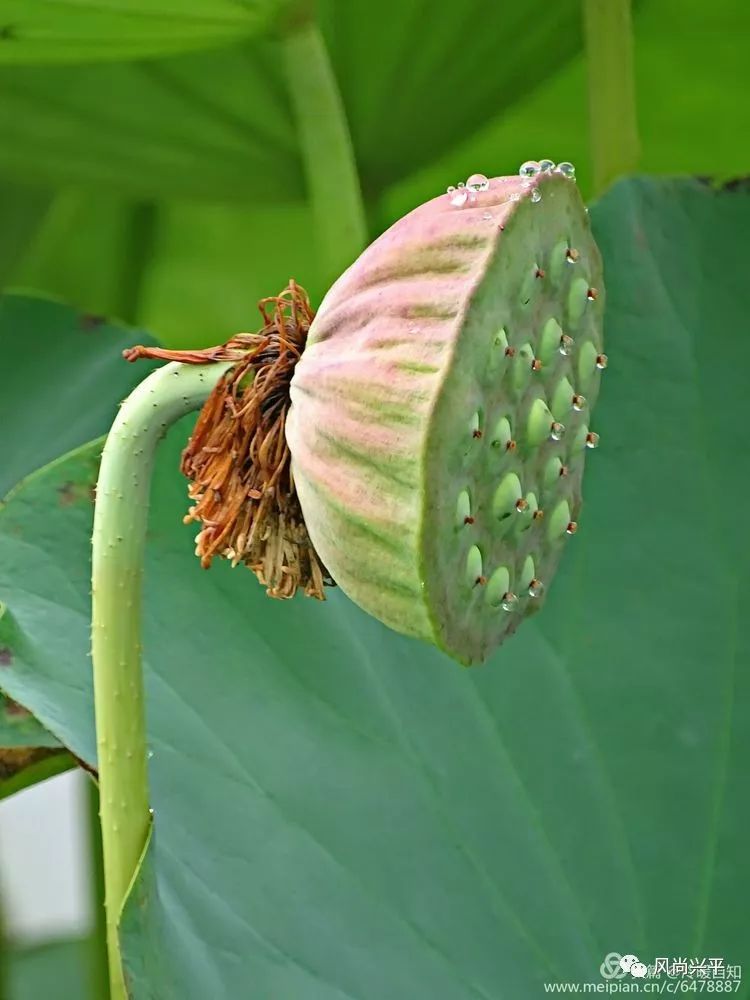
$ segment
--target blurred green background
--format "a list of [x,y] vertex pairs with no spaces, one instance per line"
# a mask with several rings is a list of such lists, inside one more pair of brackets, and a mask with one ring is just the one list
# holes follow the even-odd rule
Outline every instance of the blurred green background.
[[[173,346],[216,342],[255,323],[255,302],[295,277],[318,299],[334,276],[321,267],[305,191],[304,170],[272,26],[258,37],[258,9],[279,4],[192,1],[170,14],[170,4],[117,1],[102,13],[94,4],[0,2],[0,214],[3,218],[0,271],[3,286],[44,289],[85,309],[144,325]],[[478,169],[489,174],[512,172],[527,158],[571,159],[585,193],[592,193],[586,69],[579,0],[542,4],[424,3],[419,0],[320,0],[318,16],[345,104],[373,236],[411,207]],[[635,6],[635,66],[641,151],[639,170],[732,177],[748,170],[750,154],[747,66],[750,7],[742,0],[643,0]]]
[[[0,0],[0,281],[4,289],[34,289],[70,302],[79,310],[140,325],[172,347],[219,343],[238,330],[256,327],[258,298],[278,292],[293,275],[317,302],[336,275],[321,250],[309,194],[310,159],[304,156],[278,43],[300,7],[272,0]],[[370,238],[407,211],[472,173],[511,174],[527,158],[572,159],[584,195],[593,196],[592,146],[589,107],[592,96],[580,0],[525,3],[437,0],[320,0],[315,11],[342,97],[364,198]],[[745,0],[635,0],[634,7],[634,67],[640,152],[634,166],[643,173],[696,175],[724,180],[744,176],[750,171],[750,101],[748,97],[750,6]],[[75,942],[16,953],[6,970],[9,1000],[48,996],[62,1000],[62,983],[82,1000],[88,957]],[[120,392],[113,375],[108,382],[108,401]],[[621,125],[616,113],[606,127],[614,137]]]

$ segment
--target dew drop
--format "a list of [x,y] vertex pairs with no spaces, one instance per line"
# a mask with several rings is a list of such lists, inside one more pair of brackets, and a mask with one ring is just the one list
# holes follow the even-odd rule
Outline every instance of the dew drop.
[[547,159],[543,159],[539,161],[539,166],[540,172],[548,173],[553,171],[555,167],[554,161]]
[[531,178],[537,175],[540,170],[539,162],[530,160],[524,162],[519,169],[519,176],[526,178]]
[[572,535],[576,533],[578,529],[578,524],[574,521],[570,521],[566,527],[566,532],[568,535]]
[[509,200],[513,202],[518,202],[520,199],[520,193],[516,192],[512,192],[509,197]]
[[515,504],[515,508],[518,513],[524,513],[528,509],[529,505],[528,501],[524,498],[519,498]]
[[593,449],[597,447],[600,439],[599,435],[595,432],[587,432],[585,443],[587,448]]
[[536,571],[534,561],[531,556],[527,556],[524,562],[519,579],[520,589],[523,591],[527,591],[531,581],[535,578]]
[[559,353],[563,356],[568,356],[571,354],[574,347],[574,339],[567,334],[563,334],[560,339],[559,346]]
[[565,426],[558,421],[554,421],[550,426],[550,439],[554,441],[560,441],[565,432]]
[[597,355],[595,364],[598,369],[603,370],[607,368],[608,364],[608,358],[606,354]]
[[494,494],[492,505],[493,514],[498,520],[502,520],[510,515],[516,507],[517,501],[521,500],[523,495],[520,481],[516,473],[508,473],[502,480]]
[[583,410],[586,405],[586,400],[584,396],[580,394],[575,394],[572,398],[572,406],[575,411],[579,412]]
[[489,179],[484,174],[478,173],[474,173],[466,180],[466,187],[473,192],[482,192],[489,189]]
[[496,607],[500,605],[503,598],[510,588],[510,576],[508,570],[505,566],[499,566],[492,574],[489,579],[486,592],[486,600],[491,606]]
[[502,596],[501,607],[504,611],[509,612],[514,610],[518,603],[518,597],[513,592],[509,591]]
[[535,398],[529,410],[526,426],[526,442],[530,447],[535,447],[541,444],[548,438],[551,424],[554,420],[554,416],[543,398]]
[[580,252],[575,248],[568,247],[566,250],[566,260],[572,264],[577,263],[580,258]]
[[456,190],[456,187],[453,185],[449,185],[446,190],[446,193],[449,195],[453,194]]
[[566,530],[567,525],[571,522],[571,513],[567,501],[561,500],[552,511],[547,524],[547,529],[548,537],[552,540],[558,539],[562,537]]
[[537,598],[541,596],[544,590],[544,585],[542,581],[537,578],[533,578],[529,584],[528,591],[529,596],[533,598]]
[[531,196],[530,195],[532,203],[537,203],[541,201],[542,195],[540,191],[536,188],[532,191]]
[[570,162],[564,161],[557,165],[555,172],[569,179],[575,179],[576,173],[574,165]]
[[450,195],[450,203],[456,207],[462,207],[468,199],[468,193],[465,188],[459,185],[459,188],[454,190]]

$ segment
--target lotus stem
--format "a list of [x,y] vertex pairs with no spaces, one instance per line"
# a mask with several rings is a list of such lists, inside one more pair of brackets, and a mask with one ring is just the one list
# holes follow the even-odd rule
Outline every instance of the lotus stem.
[[146,842],[150,822],[141,646],[141,613],[144,555],[151,479],[157,445],[171,423],[200,406],[229,364],[200,366],[169,364],[147,377],[124,402],[108,436],[102,456],[94,518],[92,584],[92,646],[102,834],[109,971],[112,1000],[127,999],[118,935],[119,918]]
[[283,57],[289,91],[294,109],[309,193],[326,286],[354,261],[367,243],[367,227],[355,157],[344,107],[323,37],[313,20],[291,26],[283,40]]
[[584,22],[588,70],[590,129],[595,194],[599,195],[620,175],[633,171],[637,166],[640,153],[636,108],[631,0],[584,0]]

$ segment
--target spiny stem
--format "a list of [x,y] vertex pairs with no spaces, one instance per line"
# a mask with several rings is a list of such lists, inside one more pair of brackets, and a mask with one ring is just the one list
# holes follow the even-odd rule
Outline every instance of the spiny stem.
[[282,40],[283,56],[290,95],[293,103],[313,213],[316,233],[321,253],[326,284],[332,282],[359,254],[367,243],[367,227],[360,186],[349,129],[342,100],[323,38],[315,22],[309,19],[291,26]]
[[633,53],[633,38],[631,0],[584,0],[584,22],[587,54],[590,121],[590,138],[592,151],[595,194],[600,194],[615,178],[636,169],[640,153],[637,124]]
[[123,403],[104,446],[98,482],[93,537],[92,600],[92,647],[107,925],[107,937],[112,1000],[127,1000],[117,931],[120,914],[145,843],[149,825],[149,802],[147,780],[147,755],[141,655],[141,604],[144,554],[151,478],[157,444],[173,421],[201,405],[229,364],[202,366],[168,364],[145,379]]

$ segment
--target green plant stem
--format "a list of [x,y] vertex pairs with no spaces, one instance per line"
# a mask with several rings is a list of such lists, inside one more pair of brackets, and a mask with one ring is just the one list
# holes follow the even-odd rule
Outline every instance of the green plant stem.
[[314,21],[306,20],[289,28],[282,41],[285,70],[296,119],[316,231],[326,283],[333,281],[359,254],[367,243],[366,219],[350,133],[341,96],[322,35]]
[[94,520],[92,583],[92,644],[108,950],[112,1000],[127,1000],[117,932],[119,917],[146,840],[150,820],[147,778],[147,755],[141,655],[141,609],[143,566],[151,477],[157,445],[171,423],[201,404],[228,365],[195,366],[168,364],[145,379],[124,402],[108,436],[102,455]]
[[637,166],[640,152],[637,123],[633,51],[633,38],[631,0],[584,0],[584,21],[588,70],[590,129],[595,194],[599,194],[618,176],[633,171]]
[[99,790],[95,781],[91,778],[87,783],[87,798],[89,821],[89,852],[91,875],[91,897],[94,914],[94,926],[91,934],[89,971],[90,979],[90,994],[93,1000],[110,1000],[110,991],[107,954],[106,925],[106,915],[104,907],[104,876],[101,833],[99,821]]

